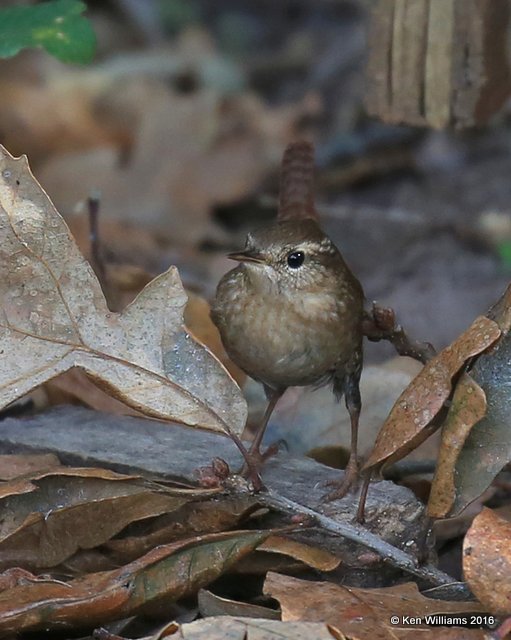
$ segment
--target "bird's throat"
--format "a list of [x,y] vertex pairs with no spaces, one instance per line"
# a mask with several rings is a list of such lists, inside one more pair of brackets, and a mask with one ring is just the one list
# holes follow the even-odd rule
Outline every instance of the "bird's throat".
[[277,295],[280,293],[279,288],[279,282],[278,275],[272,267],[263,263],[245,263],[244,267],[246,274],[246,279],[254,294],[265,295]]

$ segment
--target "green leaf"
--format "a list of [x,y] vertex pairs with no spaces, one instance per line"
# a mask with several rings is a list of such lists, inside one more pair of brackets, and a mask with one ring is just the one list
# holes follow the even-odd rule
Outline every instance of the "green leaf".
[[22,6],[12,7],[0,10],[0,57],[10,57],[15,55],[22,49],[32,47],[41,47],[54,56],[64,62],[85,64],[91,61],[95,53],[96,41],[95,35],[89,20],[81,15],[87,7],[84,3],[78,0],[54,0],[33,6]]
[[500,243],[497,247],[498,254],[502,261],[507,267],[511,266],[511,241],[506,240]]

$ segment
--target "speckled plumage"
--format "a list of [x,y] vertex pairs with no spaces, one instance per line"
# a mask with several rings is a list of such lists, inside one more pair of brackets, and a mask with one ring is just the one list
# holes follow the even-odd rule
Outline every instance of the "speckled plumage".
[[[333,378],[336,393],[343,393],[345,378],[350,375],[359,376],[362,362],[362,343],[361,323],[363,307],[363,295],[362,288],[345,263],[337,248],[321,230],[314,220],[307,220],[281,222],[249,235],[245,251],[250,255],[257,256],[260,262],[244,262],[228,273],[220,281],[212,308],[212,317],[220,332],[225,348],[232,360],[252,377],[272,389],[284,389],[290,386],[318,385]],[[292,269],[286,265],[286,257],[292,251],[303,251],[305,258],[302,268]]]

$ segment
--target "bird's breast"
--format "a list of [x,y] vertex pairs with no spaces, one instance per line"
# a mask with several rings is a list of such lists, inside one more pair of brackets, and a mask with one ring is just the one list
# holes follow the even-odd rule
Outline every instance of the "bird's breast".
[[256,294],[241,284],[239,276],[225,280],[220,284],[214,304],[212,316],[220,331],[224,345],[231,358],[252,377],[272,387],[282,387],[314,384],[335,368],[339,361],[348,360],[359,342],[360,320],[357,303],[350,299],[350,291],[343,292],[342,296],[331,293],[295,293],[291,296]]

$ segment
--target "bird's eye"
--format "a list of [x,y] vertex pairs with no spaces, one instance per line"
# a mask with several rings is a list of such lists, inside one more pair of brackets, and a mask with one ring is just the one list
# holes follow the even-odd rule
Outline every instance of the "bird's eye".
[[290,268],[296,269],[302,266],[303,262],[304,262],[305,256],[304,252],[300,251],[295,251],[288,254],[287,259],[287,263]]

